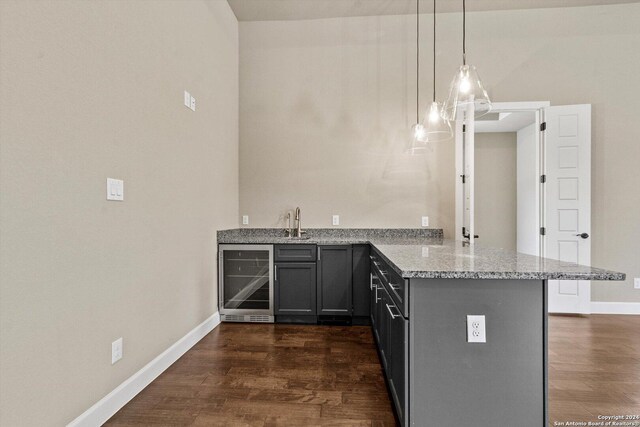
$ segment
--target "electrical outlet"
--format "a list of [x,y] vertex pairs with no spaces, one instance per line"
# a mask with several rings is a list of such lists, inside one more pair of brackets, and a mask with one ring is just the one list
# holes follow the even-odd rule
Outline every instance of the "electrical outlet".
[[429,225],[429,217],[427,216],[422,216],[421,223],[422,227],[428,227]]
[[339,215],[333,215],[332,220],[332,225],[336,226],[340,224],[340,222]]
[[486,338],[485,315],[467,315],[467,342],[472,343],[486,343]]
[[423,257],[429,257],[429,247],[425,246],[424,245],[421,249],[422,258]]
[[634,288],[636,289],[640,289],[640,278],[634,278]]
[[196,99],[192,96],[191,95],[190,104],[190,108],[192,111],[196,111]]
[[112,362],[111,360],[112,365],[116,363],[118,361],[123,357],[123,338],[121,337],[116,340],[117,341],[112,342]]
[[244,225],[248,225],[249,223],[249,216],[247,215],[243,215],[242,218],[242,224]]

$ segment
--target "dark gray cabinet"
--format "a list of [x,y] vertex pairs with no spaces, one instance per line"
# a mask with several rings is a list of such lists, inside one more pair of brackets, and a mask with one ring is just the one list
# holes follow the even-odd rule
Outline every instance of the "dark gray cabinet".
[[389,369],[388,370],[389,386],[399,420],[401,425],[405,425],[405,417],[407,413],[407,406],[406,402],[408,379],[408,325],[408,320],[404,318],[394,305],[391,302],[387,307],[389,314],[389,324],[388,328],[389,340],[389,348],[387,356]]
[[374,271],[372,270],[370,274],[370,319],[375,339],[378,340],[377,331],[377,324],[376,320],[377,316],[378,290],[379,281],[378,277]]
[[317,315],[352,316],[352,249],[351,245],[326,246],[320,245],[317,248],[318,252],[317,271]]
[[367,320],[370,314],[370,272],[369,245],[355,245],[352,247],[353,253],[353,268],[352,272],[353,302],[353,311],[354,323],[358,321]]
[[274,245],[274,258],[275,262],[315,262],[316,258],[316,245],[312,244],[287,244],[283,245]]
[[389,316],[387,308],[390,299],[382,284],[378,288],[378,296],[376,318],[376,323],[377,327],[379,352],[381,357],[381,361],[388,378],[389,377],[390,362],[390,353]]
[[409,320],[405,318],[397,303],[397,296],[392,287],[399,281],[391,281],[388,266],[376,256],[372,254],[371,271],[371,294],[370,299],[372,327],[377,344],[380,358],[388,384],[393,403],[401,426],[407,425],[408,407],[408,385],[409,365],[408,361],[409,343]]
[[315,262],[288,262],[286,263],[276,263],[274,272],[275,282],[275,316],[316,316],[316,285],[317,275]]

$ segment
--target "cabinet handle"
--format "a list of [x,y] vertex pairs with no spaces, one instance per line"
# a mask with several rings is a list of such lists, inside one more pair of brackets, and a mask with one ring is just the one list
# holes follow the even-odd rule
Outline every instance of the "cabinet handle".
[[[388,304],[386,304],[386,306],[393,320],[394,319],[401,316],[399,315],[394,315],[391,310],[391,306]],[[398,308],[394,305],[393,306],[394,308]]]
[[395,290],[399,290],[400,288],[401,287],[397,284],[393,283],[390,282],[389,284],[391,288],[391,289]]
[[382,300],[382,298],[379,298],[378,295],[378,291],[379,289],[377,285],[374,285],[375,289],[375,297],[376,305],[378,301]]
[[274,266],[274,282],[277,281],[277,266]]
[[321,257],[320,252],[321,252],[320,248],[317,248],[317,260],[320,261],[320,255]]

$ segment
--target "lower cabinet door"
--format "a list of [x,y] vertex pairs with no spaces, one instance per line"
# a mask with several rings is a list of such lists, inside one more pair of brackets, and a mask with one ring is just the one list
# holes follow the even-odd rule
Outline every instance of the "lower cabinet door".
[[388,377],[392,396],[400,422],[402,426],[406,425],[407,408],[408,364],[407,356],[408,354],[408,320],[401,316],[399,311],[391,303],[389,306],[390,313],[389,328],[389,342],[390,376]]
[[382,284],[379,284],[377,290],[378,298],[376,310],[376,326],[378,334],[378,341],[379,351],[382,359],[382,363],[387,377],[389,379],[391,366],[390,363],[390,345],[389,326],[390,328],[389,320],[390,318],[387,306],[390,300],[384,289]]
[[377,282],[377,277],[374,273],[370,273],[370,302],[369,300],[370,307],[370,316],[372,328],[377,339],[376,321],[377,315],[376,307],[377,309],[377,286],[378,280]]
[[316,315],[316,263],[310,263],[293,262],[289,263],[276,263],[274,272],[275,312],[276,315],[306,315],[311,316]]
[[318,267],[317,282],[317,311],[318,315],[325,315],[348,316],[352,316],[352,247],[349,245],[339,245],[337,246],[318,246],[318,259],[317,263]]
[[369,245],[353,245],[352,264],[353,271],[352,276],[352,285],[353,317],[370,317],[370,270]]

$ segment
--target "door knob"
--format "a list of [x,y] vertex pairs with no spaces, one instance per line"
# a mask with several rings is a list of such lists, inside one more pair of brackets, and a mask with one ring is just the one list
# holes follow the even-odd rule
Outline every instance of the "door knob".
[[582,234],[576,234],[576,236],[583,238],[581,239],[585,239],[589,238],[589,234],[587,233],[580,233]]

